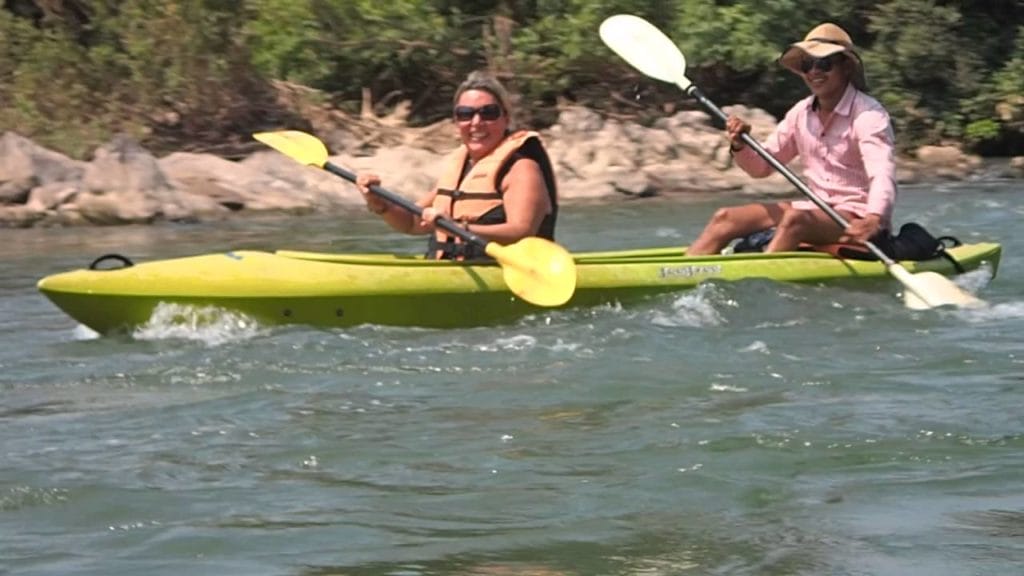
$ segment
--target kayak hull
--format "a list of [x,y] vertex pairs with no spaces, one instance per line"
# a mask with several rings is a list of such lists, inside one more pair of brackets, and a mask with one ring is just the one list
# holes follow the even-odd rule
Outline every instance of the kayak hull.
[[[40,279],[37,287],[59,308],[79,322],[100,333],[128,330],[148,323],[159,306],[210,307],[238,313],[265,325],[302,324],[332,328],[368,324],[449,328],[501,323],[544,310],[516,298],[507,288],[499,265],[428,261],[421,258],[378,254],[331,254],[289,251],[238,251],[148,262],[112,270],[74,270]],[[882,263],[841,259],[817,252],[761,253],[687,257],[680,247],[575,254],[578,287],[566,307],[630,301],[658,294],[689,289],[705,281],[738,281],[757,278],[801,283],[884,281],[888,275]],[[981,243],[953,248],[950,252],[966,271],[988,265],[995,274],[1002,250],[998,244]],[[947,275],[955,273],[953,265],[944,258],[903,263],[910,272],[932,271]]]

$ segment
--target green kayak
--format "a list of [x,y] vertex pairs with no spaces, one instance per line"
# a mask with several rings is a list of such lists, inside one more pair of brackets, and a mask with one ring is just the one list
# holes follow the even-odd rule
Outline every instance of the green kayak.
[[[493,264],[468,264],[383,254],[333,254],[283,251],[237,251],[147,262],[110,269],[82,269],[48,276],[38,282],[38,288],[67,315],[102,334],[146,324],[161,303],[217,308],[243,314],[262,324],[302,324],[333,327],[367,324],[433,327],[457,327],[502,323],[542,310],[513,296],[505,284],[500,266]],[[841,259],[819,252],[753,253],[690,257],[679,247],[574,254],[578,274],[575,294],[566,306],[585,306],[632,300],[655,294],[689,289],[704,281],[737,281],[756,278],[805,283],[861,281],[888,282],[898,286],[880,262]],[[995,274],[1001,254],[1000,244],[979,242],[947,250],[966,271],[988,265]],[[926,261],[902,263],[911,272],[932,271],[947,275],[956,274],[954,265],[943,257]]]

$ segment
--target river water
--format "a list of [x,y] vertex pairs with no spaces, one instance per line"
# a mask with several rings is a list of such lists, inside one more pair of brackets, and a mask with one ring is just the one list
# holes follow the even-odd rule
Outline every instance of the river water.
[[[340,330],[240,325],[229,316],[194,330],[154,324],[130,336],[99,338],[55,309],[33,287],[40,276],[84,265],[100,254],[116,251],[141,260],[244,248],[417,252],[422,242],[391,233],[365,213],[141,227],[0,231],[0,575],[404,575],[950,575],[1020,573],[1024,562],[1024,243],[1017,232],[1024,209],[1024,183],[962,182],[903,191],[897,217],[967,241],[993,240],[1005,246],[1000,274],[975,273],[961,281],[991,305],[983,310],[913,312],[902,307],[892,281],[868,288],[790,285],[764,281],[707,285],[633,305],[541,312],[509,326],[457,330],[362,327]],[[575,251],[687,243],[717,205],[738,201],[725,195],[682,201],[655,199],[564,207],[558,240]]]

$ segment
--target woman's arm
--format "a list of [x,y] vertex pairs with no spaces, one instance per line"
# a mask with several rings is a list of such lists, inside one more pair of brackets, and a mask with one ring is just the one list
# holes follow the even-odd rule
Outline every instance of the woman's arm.
[[385,220],[395,229],[409,234],[420,235],[434,232],[433,218],[434,220],[432,205],[436,196],[436,188],[419,199],[416,204],[424,209],[423,218],[418,217],[409,212],[394,206],[390,212],[400,212],[401,216],[391,216],[385,215]]
[[[370,192],[370,186],[380,186],[380,178],[375,174],[365,173],[357,175],[356,183],[366,202],[368,210],[378,215],[392,228],[400,232],[411,234],[424,234],[433,231],[433,225],[420,219],[410,212]],[[425,209],[431,206],[436,195],[436,189],[432,191],[417,201],[417,205]]]
[[503,203],[507,221],[499,224],[470,224],[470,230],[486,239],[504,244],[514,243],[526,237],[536,235],[544,219],[552,210],[551,200],[539,163],[529,158],[520,158],[513,164],[502,182]]

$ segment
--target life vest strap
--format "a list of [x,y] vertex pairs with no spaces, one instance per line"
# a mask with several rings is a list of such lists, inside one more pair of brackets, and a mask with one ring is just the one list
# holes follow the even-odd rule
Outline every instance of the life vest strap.
[[484,200],[501,199],[502,195],[498,192],[466,192],[458,189],[454,190],[438,188],[437,195],[450,197],[454,200]]

